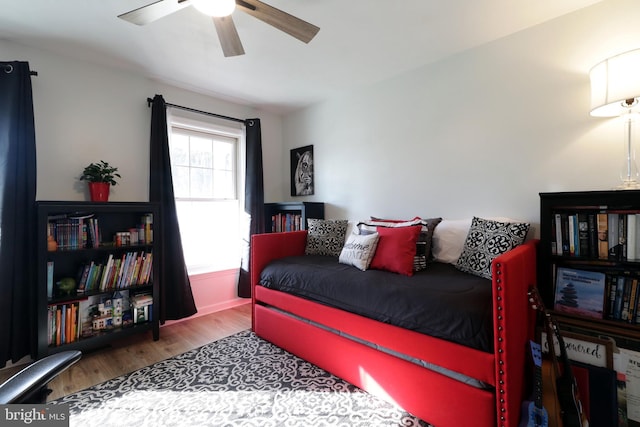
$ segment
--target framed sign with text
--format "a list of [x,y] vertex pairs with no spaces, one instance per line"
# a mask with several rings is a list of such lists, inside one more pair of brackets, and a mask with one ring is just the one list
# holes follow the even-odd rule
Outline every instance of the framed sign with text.
[[[613,369],[613,351],[614,345],[612,340],[601,338],[570,332],[562,331],[562,336],[569,359],[571,360],[609,369]],[[549,350],[545,332],[542,332],[541,340],[543,353],[548,353]],[[553,338],[556,355],[560,354],[559,344],[555,336]]]

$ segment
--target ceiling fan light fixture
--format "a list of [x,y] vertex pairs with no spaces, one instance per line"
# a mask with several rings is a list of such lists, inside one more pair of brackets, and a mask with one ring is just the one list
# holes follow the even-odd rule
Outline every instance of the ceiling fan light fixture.
[[206,15],[214,17],[223,17],[231,15],[235,9],[236,5],[235,0],[192,0],[192,4],[197,10]]

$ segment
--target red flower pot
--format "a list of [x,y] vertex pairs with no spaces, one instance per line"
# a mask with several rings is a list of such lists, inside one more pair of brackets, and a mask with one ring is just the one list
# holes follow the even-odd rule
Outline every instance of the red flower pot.
[[90,194],[90,200],[94,202],[107,202],[108,200],[110,189],[110,184],[103,182],[90,182],[88,183]]

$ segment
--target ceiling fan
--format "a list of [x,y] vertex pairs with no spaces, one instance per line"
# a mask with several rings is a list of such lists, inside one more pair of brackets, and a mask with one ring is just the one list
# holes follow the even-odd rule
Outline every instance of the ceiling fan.
[[[197,9],[212,17],[222,48],[225,57],[242,55],[245,53],[231,14],[236,8],[306,43],[310,42],[318,32],[320,28],[274,7],[257,0],[160,0],[130,11],[118,16],[119,18],[138,25],[144,25],[192,5]],[[221,11],[215,8],[221,6]]]

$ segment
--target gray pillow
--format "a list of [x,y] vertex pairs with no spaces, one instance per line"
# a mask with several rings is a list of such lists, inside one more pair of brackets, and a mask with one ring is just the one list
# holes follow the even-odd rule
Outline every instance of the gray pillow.
[[465,272],[489,279],[492,279],[491,270],[491,264],[493,259],[523,243],[529,230],[530,224],[526,223],[514,223],[502,222],[474,217],[465,241],[463,251],[456,264],[456,268]]
[[345,238],[348,222],[347,220],[308,219],[308,232],[305,251],[305,255],[322,255],[339,257],[345,242]]
[[436,227],[442,220],[441,216],[436,218],[431,218],[423,219],[426,223],[427,230],[422,232],[419,238],[418,242],[425,242],[425,255],[427,260],[431,260],[433,258],[432,251],[432,246],[433,234]]

